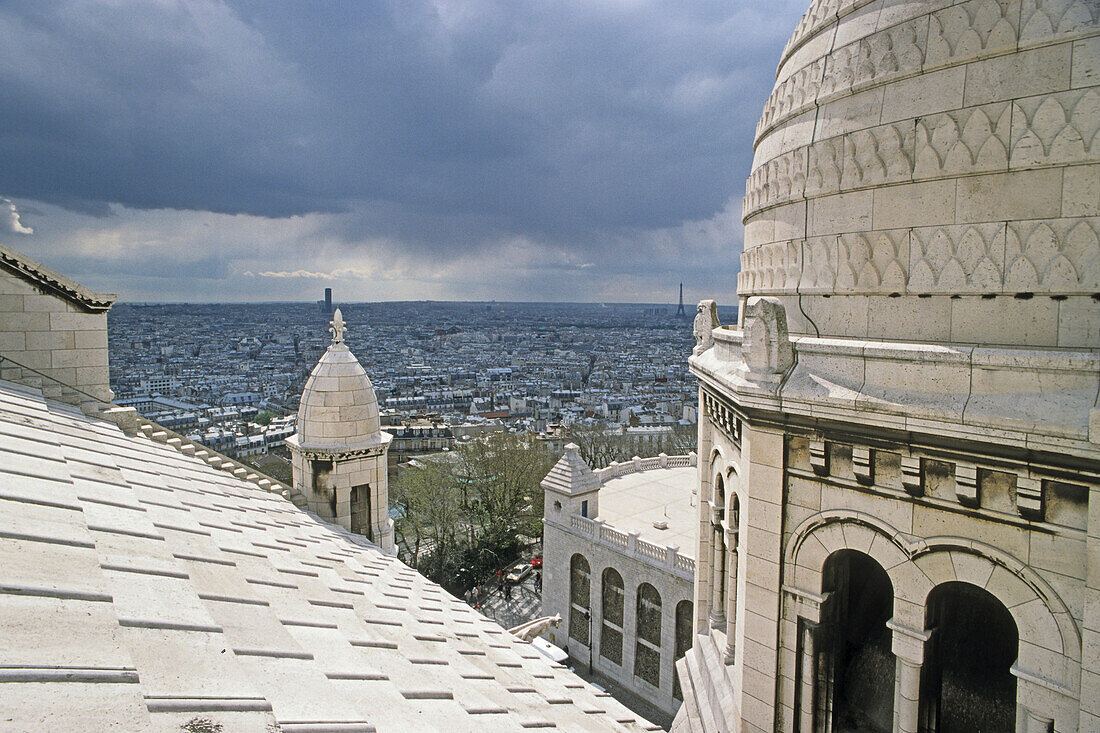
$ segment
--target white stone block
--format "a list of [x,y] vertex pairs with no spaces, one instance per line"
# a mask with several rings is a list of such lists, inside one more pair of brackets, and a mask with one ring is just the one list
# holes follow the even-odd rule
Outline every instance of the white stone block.
[[1100,36],[1096,36],[1075,42],[1073,46],[1071,76],[1071,87],[1076,88],[1088,87],[1100,85]]
[[955,465],[955,491],[958,501],[966,506],[977,507],[980,503],[978,476],[977,466],[959,463]]
[[813,140],[821,140],[879,125],[884,122],[890,122],[910,116],[887,119],[883,112],[883,101],[884,87],[877,87],[829,102],[819,108]]
[[1065,168],[1063,176],[1061,215],[1066,217],[1093,216],[1100,215],[1100,165],[1079,165]]
[[924,74],[890,84],[885,87],[881,112],[881,123],[894,122],[963,107],[963,84],[967,68],[961,66]]
[[1072,43],[1059,44],[982,60],[966,66],[965,93],[963,103],[967,105],[985,104],[989,102],[1012,99],[1068,89],[1070,82]]
[[809,228],[806,234],[811,237],[846,232],[855,232],[866,231],[872,229],[873,195],[872,190],[867,190],[822,197],[810,200],[809,205]]
[[901,459],[902,485],[905,491],[914,496],[922,496],[924,491],[923,486],[920,457],[916,456],[902,454]]
[[873,225],[874,229],[886,229],[954,223],[956,215],[956,181],[952,179],[883,187],[874,190]]
[[962,178],[958,179],[957,223],[983,222],[1028,219],[1057,218],[1061,211],[1061,172],[1057,169],[1044,169]]
[[809,450],[810,464],[814,472],[819,475],[829,475],[829,454],[826,443],[820,440],[812,440],[809,444]]

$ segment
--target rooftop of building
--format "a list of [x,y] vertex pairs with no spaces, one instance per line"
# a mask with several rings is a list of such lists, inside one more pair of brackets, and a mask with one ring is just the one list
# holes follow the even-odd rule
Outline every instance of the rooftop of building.
[[298,508],[284,498],[184,451],[161,433],[128,435],[114,424],[43,396],[43,390],[0,380],[0,683],[0,707],[9,726],[19,730],[83,730],[111,726],[127,730],[181,730],[198,724],[238,731],[374,730],[518,730],[539,725],[579,730],[638,730],[652,727],[617,703],[365,540]]
[[[599,518],[621,532],[638,532],[639,538],[657,545],[678,545],[681,555],[694,558],[698,529],[696,501],[693,493],[698,484],[698,470],[694,465],[671,468],[658,467],[608,479],[599,491]],[[654,524],[666,522],[668,527],[660,530]]]

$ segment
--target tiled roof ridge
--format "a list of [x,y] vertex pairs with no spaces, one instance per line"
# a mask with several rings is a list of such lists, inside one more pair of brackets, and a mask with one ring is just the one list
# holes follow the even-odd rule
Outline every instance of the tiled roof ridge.
[[211,448],[190,439],[137,414],[136,419],[138,433],[156,442],[164,443],[184,454],[198,458],[212,467],[226,471],[243,481],[254,484],[260,488],[283,497],[300,508],[305,507],[305,498],[298,491],[252,466],[246,466]]
[[50,293],[56,295],[88,312],[97,313],[107,311],[117,299],[117,295],[97,293],[62,275],[20,252],[0,243],[0,266],[33,285]]

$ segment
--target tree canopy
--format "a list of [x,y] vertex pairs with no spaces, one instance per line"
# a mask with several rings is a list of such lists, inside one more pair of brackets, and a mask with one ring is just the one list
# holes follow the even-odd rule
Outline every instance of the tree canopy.
[[452,453],[422,458],[402,473],[391,492],[391,504],[399,509],[400,516],[395,523],[398,545],[405,561],[445,587],[463,589],[482,573],[498,568],[515,557],[526,539],[541,537],[542,491],[539,484],[550,468],[549,457],[543,445],[534,438],[506,433],[494,433],[457,447]]

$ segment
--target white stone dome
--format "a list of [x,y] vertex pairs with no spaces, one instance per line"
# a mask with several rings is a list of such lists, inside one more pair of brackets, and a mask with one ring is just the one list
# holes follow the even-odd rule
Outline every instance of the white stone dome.
[[992,0],[814,0],[783,52],[774,87],[757,127],[754,161],[743,204],[744,242],[737,296],[773,295],[783,302],[791,332],[820,336],[1041,346],[1097,347],[1100,316],[1100,212],[1100,3],[1090,0],[1019,2]]
[[341,342],[331,344],[315,366],[304,388],[297,419],[297,442],[304,449],[349,450],[377,445],[381,440],[379,414],[376,396],[372,385],[363,368],[345,344]]

